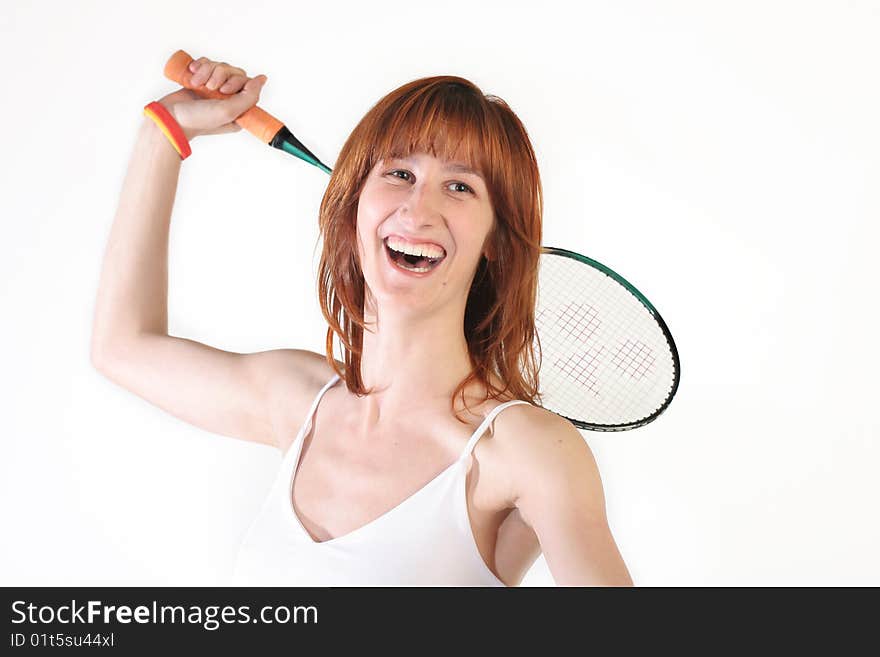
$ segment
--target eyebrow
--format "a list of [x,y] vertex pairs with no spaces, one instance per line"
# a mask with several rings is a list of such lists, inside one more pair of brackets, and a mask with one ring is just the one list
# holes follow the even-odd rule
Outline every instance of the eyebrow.
[[483,176],[478,172],[474,170],[466,165],[458,163],[453,163],[445,166],[445,170],[462,173],[465,173],[473,175],[483,180]]
[[[444,165],[444,170],[454,172],[470,174],[480,178],[485,184],[485,180],[479,172],[462,163],[455,162]],[[393,158],[406,162],[412,162],[414,158],[408,157],[404,157],[400,158]]]

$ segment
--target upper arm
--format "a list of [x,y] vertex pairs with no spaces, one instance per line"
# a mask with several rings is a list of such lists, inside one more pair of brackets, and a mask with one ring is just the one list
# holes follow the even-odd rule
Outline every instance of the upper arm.
[[111,380],[180,419],[213,433],[274,446],[281,449],[280,434],[275,428],[279,409],[302,405],[320,378],[318,372],[323,368],[329,370],[324,357],[314,352],[296,349],[279,349],[247,354],[224,351],[186,338],[164,335],[143,335],[110,348],[94,360],[95,367]]
[[523,518],[532,528],[538,538],[549,569],[557,585],[580,586],[632,586],[632,581],[608,526],[602,482],[594,456],[580,432],[568,420],[543,409],[531,408],[518,415],[517,426],[511,428],[512,482],[515,504]]

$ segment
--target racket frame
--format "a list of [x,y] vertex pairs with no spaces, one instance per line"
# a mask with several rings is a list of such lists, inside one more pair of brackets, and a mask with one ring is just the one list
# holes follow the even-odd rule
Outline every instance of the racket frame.
[[541,246],[542,255],[553,255],[567,257],[589,266],[607,275],[633,295],[650,313],[660,328],[669,346],[673,362],[674,374],[672,387],[668,395],[660,407],[648,416],[632,422],[617,424],[600,424],[590,422],[556,413],[581,429],[604,432],[626,431],[647,425],[652,422],[664,412],[671,402],[678,389],[680,380],[680,362],[677,348],[667,325],[657,310],[642,293],[618,273],[605,265],[593,259],[573,251],[557,247]]

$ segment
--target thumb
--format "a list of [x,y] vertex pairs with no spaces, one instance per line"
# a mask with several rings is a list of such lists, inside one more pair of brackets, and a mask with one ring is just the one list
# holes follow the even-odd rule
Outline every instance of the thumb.
[[267,80],[267,75],[261,74],[248,80],[240,92],[241,93],[256,94],[258,95]]
[[255,105],[259,98],[259,93],[267,78],[264,74],[255,78],[249,79],[241,90],[225,99],[213,99],[207,102],[211,102],[210,109],[211,113],[216,115],[216,121],[224,124],[232,121]]
[[227,112],[232,112],[235,117],[248,110],[258,102],[260,90],[267,79],[265,75],[261,75],[254,78],[249,79],[241,90],[225,99],[221,99],[217,101],[217,107],[222,107]]
[[[267,78],[264,74],[253,78],[249,79],[241,90],[225,99],[221,99],[219,102],[240,113],[245,111],[255,104],[259,98],[259,94]],[[225,105],[230,103],[232,105]]]

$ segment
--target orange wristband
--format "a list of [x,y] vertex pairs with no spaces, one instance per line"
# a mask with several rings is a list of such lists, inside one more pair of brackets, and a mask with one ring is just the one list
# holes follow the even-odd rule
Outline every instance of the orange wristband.
[[153,101],[144,107],[144,114],[153,120],[167,137],[180,156],[182,161],[192,154],[189,142],[179,124],[162,104],[157,101]]

